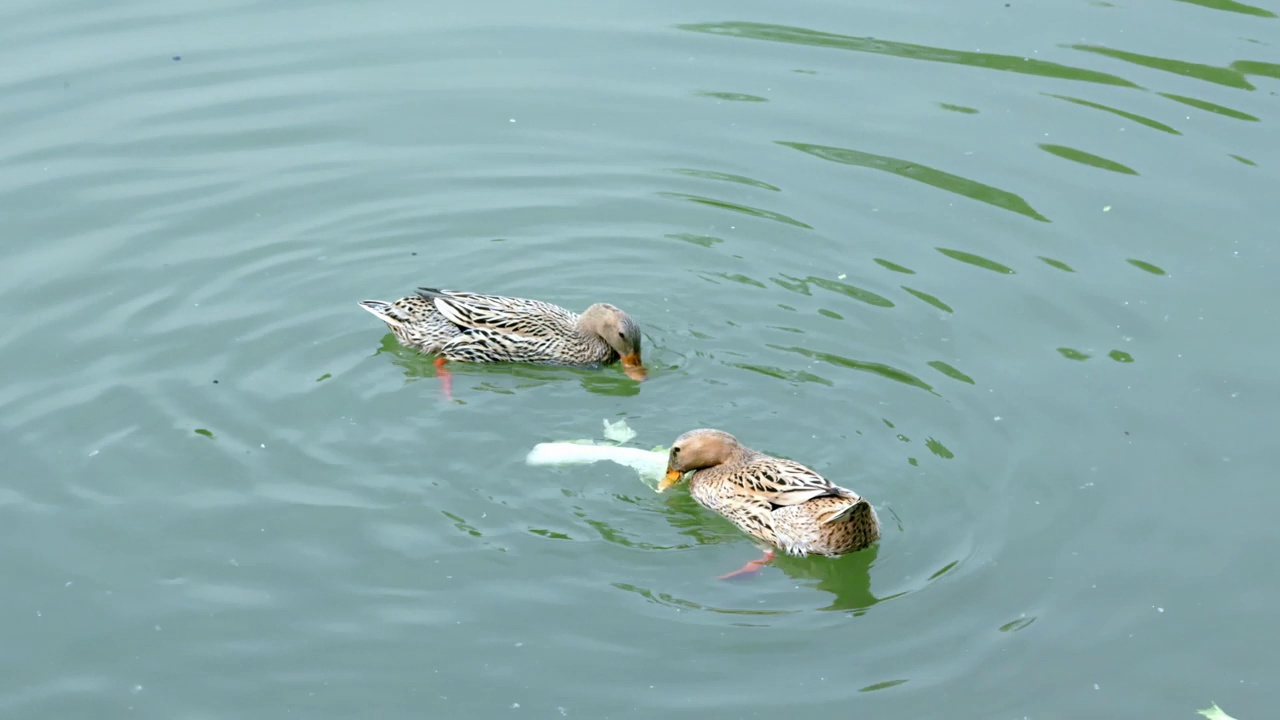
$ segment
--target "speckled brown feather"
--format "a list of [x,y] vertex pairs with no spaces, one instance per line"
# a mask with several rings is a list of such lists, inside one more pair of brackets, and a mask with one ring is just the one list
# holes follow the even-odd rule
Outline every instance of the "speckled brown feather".
[[[421,287],[417,294],[391,302],[367,300],[358,304],[385,322],[402,345],[454,361],[479,363],[502,362],[579,365],[608,364],[619,360],[620,354],[599,335],[588,328],[581,315],[545,301]],[[631,337],[638,352],[640,338],[638,327],[626,314],[610,305],[599,304],[592,307],[616,314],[620,328]]]
[[[733,436],[718,430],[701,429],[685,433],[673,443],[670,467],[676,470],[695,470],[689,478],[690,494],[701,504],[723,515],[749,534],[792,555],[816,554],[834,556],[861,550],[880,539],[880,525],[873,507],[855,492],[836,485],[808,467],[793,461],[764,454],[743,445]],[[720,461],[703,467],[686,467],[681,461],[678,448],[687,447],[691,440],[709,449],[710,457]]]

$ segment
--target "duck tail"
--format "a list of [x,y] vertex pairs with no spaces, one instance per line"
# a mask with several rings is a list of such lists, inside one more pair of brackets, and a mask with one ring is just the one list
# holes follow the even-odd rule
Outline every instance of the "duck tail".
[[858,498],[856,502],[827,519],[826,524],[846,523],[855,526],[873,528],[878,533],[879,522],[877,514],[869,502],[864,498]]
[[432,300],[439,297],[444,297],[450,294],[450,291],[437,288],[425,287],[421,287],[417,289],[416,294],[421,297],[428,300]]
[[358,301],[358,305],[383,321],[388,325],[394,327],[402,326],[410,321],[410,316],[402,309],[390,303],[379,300]]
[[856,502],[832,517],[827,523],[844,525],[849,535],[848,540],[853,550],[860,550],[879,540],[881,532],[880,522],[872,505],[865,499],[859,498]]

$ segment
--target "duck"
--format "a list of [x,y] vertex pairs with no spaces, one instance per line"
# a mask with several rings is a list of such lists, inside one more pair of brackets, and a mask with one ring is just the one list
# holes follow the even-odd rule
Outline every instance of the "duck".
[[607,365],[620,361],[627,376],[640,382],[648,376],[642,361],[641,336],[638,324],[625,312],[609,303],[595,303],[580,314],[545,301],[515,297],[422,287],[415,294],[390,302],[379,300],[362,300],[357,304],[384,322],[402,345],[436,357],[437,374],[446,374],[445,362],[488,363],[505,362],[585,366]]
[[682,433],[672,444],[668,453],[666,472],[657,489],[661,494],[687,476],[691,496],[701,505],[720,514],[760,542],[765,556],[747,563],[741,569],[719,577],[723,580],[755,573],[775,558],[775,549],[794,556],[817,555],[833,557],[865,549],[880,539],[880,522],[872,504],[855,492],[831,482],[813,469],[794,461],[769,455],[746,446],[733,435],[718,429],[702,428]]

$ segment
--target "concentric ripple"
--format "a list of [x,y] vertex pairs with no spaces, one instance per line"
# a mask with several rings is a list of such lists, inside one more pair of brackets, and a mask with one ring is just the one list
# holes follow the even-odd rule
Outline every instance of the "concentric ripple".
[[[1263,467],[1260,410],[1271,406],[1269,313],[1276,155],[1272,9],[1230,0],[1185,0],[1158,10],[1105,3],[771,7],[457,5],[102,4],[13,2],[3,10],[0,163],[2,362],[0,449],[11,468],[0,497],[12,543],[4,565],[10,596],[0,706],[13,717],[140,717],[419,716],[734,717],[775,712],[931,718],[941,707],[976,717],[1185,715],[1161,683],[1248,695],[1271,664],[1240,638],[1265,625],[1270,594],[1244,567],[1263,567],[1266,488],[1238,477]],[[757,555],[751,540],[679,489],[656,495],[623,466],[526,467],[523,454],[537,441],[599,438],[602,418],[633,426],[635,447],[659,448],[693,426],[723,427],[753,447],[804,462],[873,500],[885,528],[881,544],[846,558],[781,558],[745,583],[713,580]],[[430,360],[401,346],[356,301],[399,297],[425,285],[542,298],[573,308],[612,301],[640,320],[651,379],[638,385],[615,368],[456,367],[450,404]],[[1210,536],[1188,536],[1187,499]]]

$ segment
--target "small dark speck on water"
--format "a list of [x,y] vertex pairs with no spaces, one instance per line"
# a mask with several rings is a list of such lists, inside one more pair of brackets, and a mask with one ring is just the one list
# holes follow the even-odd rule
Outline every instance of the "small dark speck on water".
[[219,384],[219,381],[216,379],[215,379],[211,382],[214,384]]
[[416,252],[411,252],[412,257],[413,256],[417,256],[419,254]]
[[182,59],[180,55],[174,55],[176,56],[172,56],[172,60],[175,61],[179,61]]

